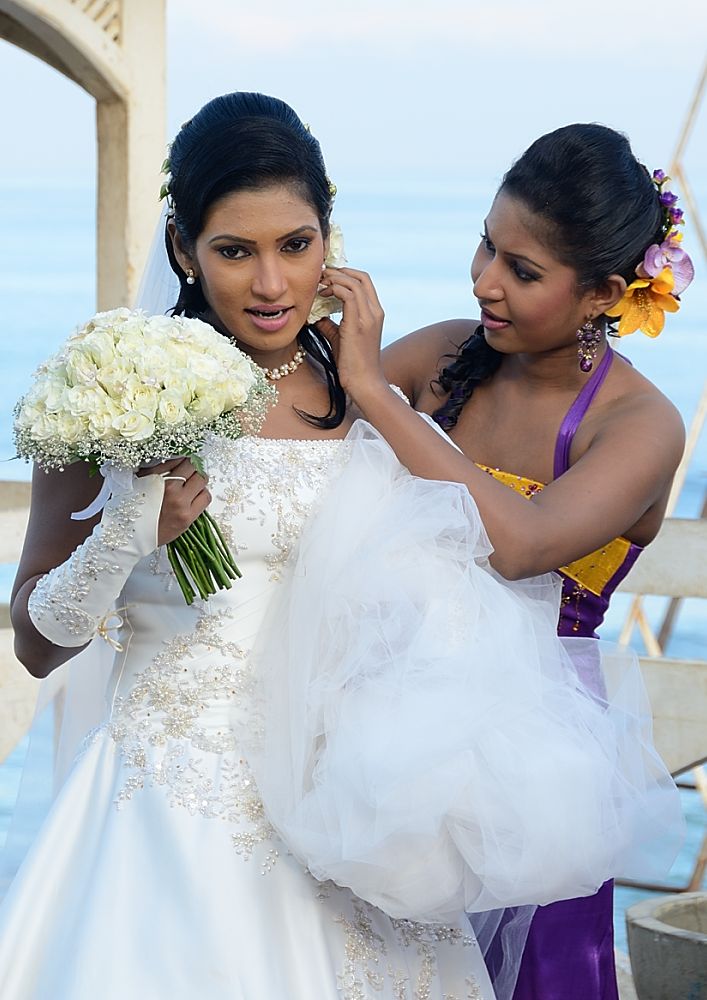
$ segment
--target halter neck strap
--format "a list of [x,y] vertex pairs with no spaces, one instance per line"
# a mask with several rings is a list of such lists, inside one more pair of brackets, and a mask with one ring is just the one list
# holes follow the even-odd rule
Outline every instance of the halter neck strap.
[[556,441],[552,476],[556,479],[569,469],[569,456],[571,444],[575,434],[582,420],[604,380],[607,374],[613,359],[613,350],[607,345],[606,351],[597,367],[580,391],[564,418],[560,427]]

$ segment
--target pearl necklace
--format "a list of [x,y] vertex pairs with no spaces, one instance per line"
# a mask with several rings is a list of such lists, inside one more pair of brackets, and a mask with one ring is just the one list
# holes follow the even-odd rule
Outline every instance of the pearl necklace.
[[306,356],[305,352],[299,347],[291,361],[273,369],[267,368],[262,368],[266,378],[272,380],[279,380],[295,371],[303,362]]

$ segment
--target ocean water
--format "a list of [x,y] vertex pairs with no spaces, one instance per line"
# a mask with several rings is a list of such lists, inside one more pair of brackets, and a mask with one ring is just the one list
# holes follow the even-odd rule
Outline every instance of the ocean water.
[[[2,365],[0,375],[0,479],[29,479],[29,467],[12,459],[11,420],[13,404],[26,388],[36,365],[60,344],[72,329],[95,311],[95,191],[91,180],[74,178],[59,185],[34,178],[12,178],[0,189],[0,245],[11,250],[0,272]],[[386,313],[385,342],[439,319],[476,315],[469,276],[469,265],[493,192],[479,190],[468,177],[411,175],[385,183],[379,179],[340,178],[335,217],[344,229],[349,263],[372,274]],[[694,240],[691,247],[699,273],[678,314],[668,318],[665,331],[656,342],[637,334],[620,342],[620,350],[673,400],[689,426],[702,393],[707,391],[707,273]],[[707,645],[707,609],[698,601],[686,601],[680,609],[676,630],[666,652],[675,656],[704,656]],[[707,428],[698,442],[676,513],[686,517],[698,516],[707,490]],[[683,795],[689,830],[688,842],[670,876],[676,885],[685,878],[704,828],[704,813],[696,792],[684,791]],[[0,840],[13,804],[24,750],[20,747],[0,769]],[[620,594],[614,602],[603,633],[608,638],[616,636],[630,601]],[[617,890],[617,941],[624,949],[623,908],[637,897],[635,890]],[[0,565],[0,601],[6,601],[15,566]],[[664,601],[648,602],[649,613],[658,621],[664,609]],[[707,191],[696,191],[697,200],[707,207]]]

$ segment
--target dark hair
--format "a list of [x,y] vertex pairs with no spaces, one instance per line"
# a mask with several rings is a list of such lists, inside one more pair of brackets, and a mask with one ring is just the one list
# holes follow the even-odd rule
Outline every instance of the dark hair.
[[[319,143],[290,106],[278,99],[256,93],[236,92],[212,99],[190,120],[183,125],[171,145],[169,157],[169,192],[175,226],[186,250],[192,248],[202,230],[207,212],[217,200],[230,193],[283,183],[294,185],[304,200],[316,211],[324,238],[328,235],[333,196]],[[298,411],[305,420],[318,426],[332,428],[340,425],[345,414],[346,402],[330,344],[314,327],[306,325],[299,333],[299,344],[323,369],[328,385],[330,405],[327,415],[317,417]],[[188,285],[186,275],[176,259],[170,236],[166,231],[165,240],[170,265],[180,281],[180,293],[172,313],[199,317],[209,308],[199,281]]]
[[[542,136],[529,147],[504,176],[499,190],[520,202],[530,211],[537,237],[551,249],[556,258],[576,271],[578,289],[597,287],[612,274],[619,274],[629,283],[635,278],[635,269],[650,244],[662,241],[664,234],[664,217],[656,186],[646,168],[636,159],[626,136],[600,124],[572,124]],[[503,357],[486,343],[480,326],[461,347],[453,361],[440,373],[439,383],[450,398],[433,416],[445,428],[453,426],[476,384],[495,373]]]

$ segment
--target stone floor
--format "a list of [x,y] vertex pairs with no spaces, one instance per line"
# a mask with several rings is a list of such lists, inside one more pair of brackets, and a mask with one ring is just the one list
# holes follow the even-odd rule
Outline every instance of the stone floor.
[[627,955],[620,951],[616,951],[616,966],[620,1000],[637,1000],[637,995],[634,988],[629,959]]

